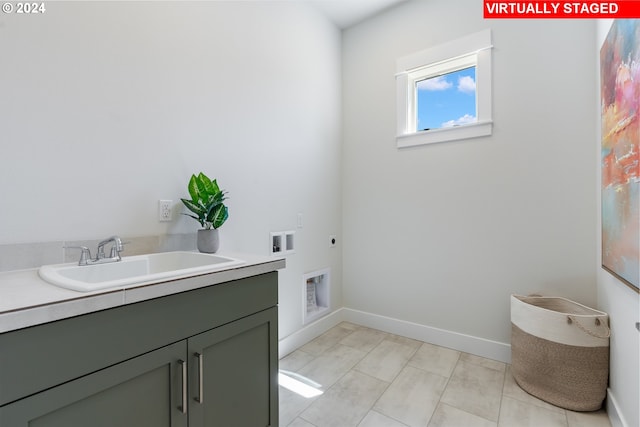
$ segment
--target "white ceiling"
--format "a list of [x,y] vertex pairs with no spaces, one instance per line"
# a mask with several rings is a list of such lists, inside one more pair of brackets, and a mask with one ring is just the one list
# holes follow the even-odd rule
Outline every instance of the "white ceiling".
[[399,3],[407,0],[310,0],[309,2],[324,14],[341,29],[343,29],[355,24],[388,8]]

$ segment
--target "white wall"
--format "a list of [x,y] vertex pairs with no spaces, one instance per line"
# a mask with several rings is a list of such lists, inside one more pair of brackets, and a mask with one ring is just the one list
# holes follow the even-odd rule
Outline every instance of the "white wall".
[[[0,157],[0,245],[102,238],[112,234],[130,237],[194,232],[200,226],[190,218],[178,214],[171,224],[157,222],[157,200],[172,199],[178,212],[184,211],[178,198],[188,196],[186,187],[190,174],[204,171],[229,192],[230,219],[221,229],[222,249],[268,254],[269,231],[296,230],[296,253],[287,258],[287,269],[280,273],[280,332],[283,337],[302,326],[302,273],[324,267],[332,267],[334,307],[341,306],[341,249],[329,249],[328,235],[341,233],[340,174],[340,32],[307,5],[288,2],[50,2],[43,15],[0,15],[0,94],[0,121],[2,153]],[[303,213],[303,229],[296,229],[296,214]]]
[[[503,343],[510,342],[509,294],[540,293],[567,297],[596,307],[596,201],[593,189],[596,184],[596,162],[593,151],[595,105],[593,55],[594,22],[585,20],[483,20],[481,1],[418,0],[406,3],[343,32],[344,256],[343,290],[345,307],[406,322]],[[493,31],[493,136],[399,150],[395,145],[395,59],[487,28]]]
[[[601,213],[598,207],[598,222],[596,230],[598,235],[597,254],[597,284],[598,302],[601,309],[609,313],[611,330],[610,373],[608,396],[608,412],[614,427],[640,426],[640,335],[635,327],[635,322],[640,321],[640,295],[600,267],[601,263]],[[600,49],[611,27],[613,20],[597,20],[597,38],[594,51],[598,76],[595,89],[596,93],[600,94]],[[598,160],[598,173],[595,191],[600,207],[601,183],[600,155],[601,143],[600,103],[598,98],[598,109],[596,118],[597,128],[595,140],[596,144],[596,156]]]

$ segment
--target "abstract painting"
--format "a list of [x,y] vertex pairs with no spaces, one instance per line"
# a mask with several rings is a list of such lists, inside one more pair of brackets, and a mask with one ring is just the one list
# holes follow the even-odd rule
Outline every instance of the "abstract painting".
[[637,292],[640,285],[640,157],[639,153],[640,135],[640,19],[619,19],[614,21],[600,51],[601,83],[601,109],[602,131],[601,141],[602,195],[602,266]]

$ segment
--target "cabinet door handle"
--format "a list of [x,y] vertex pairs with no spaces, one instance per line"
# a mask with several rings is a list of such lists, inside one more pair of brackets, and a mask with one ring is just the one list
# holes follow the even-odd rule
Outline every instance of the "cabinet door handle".
[[203,395],[203,368],[204,358],[203,354],[199,353],[195,353],[196,358],[197,356],[198,362],[198,395],[195,399],[197,402],[202,404],[204,402]]
[[187,414],[187,362],[183,360],[178,360],[178,362],[181,366],[182,376],[182,392],[181,405],[180,409],[183,414]]

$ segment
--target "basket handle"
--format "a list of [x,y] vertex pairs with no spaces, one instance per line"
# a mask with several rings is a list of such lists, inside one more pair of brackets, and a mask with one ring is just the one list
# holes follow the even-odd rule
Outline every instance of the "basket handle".
[[[596,333],[589,330],[580,323],[577,319],[570,315],[568,315],[567,320],[569,324],[575,322],[579,329],[592,336],[596,338],[603,339],[609,338],[611,334],[610,328],[605,324],[606,331],[605,335],[599,335]],[[595,317],[595,323],[597,326],[601,324],[601,320]]]

